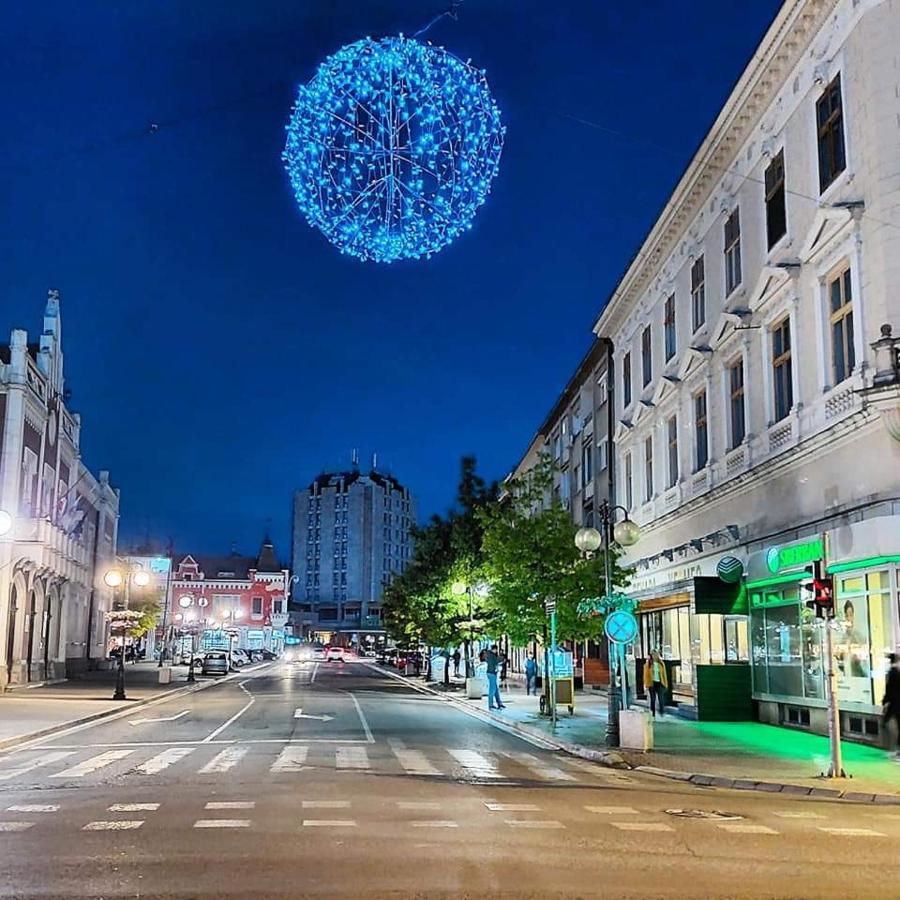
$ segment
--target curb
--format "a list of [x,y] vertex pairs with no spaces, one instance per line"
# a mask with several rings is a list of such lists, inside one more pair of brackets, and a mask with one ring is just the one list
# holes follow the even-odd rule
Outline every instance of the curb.
[[134,701],[125,701],[128,706],[108,709],[101,712],[69,720],[35,731],[0,740],[0,751],[4,751],[25,745],[50,736],[59,735],[92,723],[106,719],[113,720],[130,715],[132,711],[166,701],[182,695],[194,693],[234,679],[248,671],[254,671],[262,666],[258,666],[239,672],[235,672],[216,680],[173,688],[152,697]]
[[471,712],[475,717],[501,724],[512,730],[541,740],[571,755],[611,768],[624,769],[703,787],[714,787],[768,793],[779,793],[794,796],[806,796],[810,798],[882,805],[900,805],[900,794],[886,794],[862,792],[837,788],[813,787],[784,782],[769,782],[746,778],[733,778],[701,773],[693,773],[667,769],[649,765],[632,765],[618,752],[596,750],[561,740],[538,729],[512,722],[489,712],[473,708],[461,702],[460,698],[449,696],[425,685],[416,684],[405,676],[384,670],[374,664],[368,664],[379,671],[392,676],[423,692],[431,694],[454,703],[461,709]]

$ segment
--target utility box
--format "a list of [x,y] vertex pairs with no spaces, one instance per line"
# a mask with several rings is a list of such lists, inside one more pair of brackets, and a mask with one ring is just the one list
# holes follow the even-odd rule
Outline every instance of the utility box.
[[619,716],[619,744],[621,749],[647,751],[653,749],[653,731],[650,713],[639,708],[638,710],[621,710]]
[[159,684],[170,684],[172,681],[172,668],[168,666],[158,668],[158,680]]
[[466,678],[466,699],[480,699],[486,694],[485,685],[485,679],[477,675]]

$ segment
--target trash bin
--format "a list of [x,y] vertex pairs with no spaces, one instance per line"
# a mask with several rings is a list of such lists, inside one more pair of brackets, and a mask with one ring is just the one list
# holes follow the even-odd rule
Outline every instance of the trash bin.
[[653,731],[650,713],[641,709],[621,710],[619,716],[619,729],[620,747],[624,749],[645,751],[653,749]]
[[486,694],[484,678],[477,676],[466,677],[466,699],[480,699]]
[[172,668],[168,666],[158,668],[158,680],[159,684],[170,684],[172,681]]

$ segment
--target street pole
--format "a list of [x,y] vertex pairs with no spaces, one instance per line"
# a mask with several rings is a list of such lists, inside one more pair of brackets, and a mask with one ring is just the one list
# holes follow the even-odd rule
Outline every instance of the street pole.
[[554,601],[550,614],[551,638],[551,654],[550,658],[552,671],[549,674],[551,716],[552,727],[555,729],[557,722],[557,708],[555,678],[555,662],[556,634],[556,606]]
[[[847,777],[842,764],[840,716],[836,667],[835,662],[832,622],[836,611],[834,607],[834,592],[832,592],[831,618],[827,614],[823,621],[825,631],[826,685],[829,714],[830,767],[827,777],[840,778]],[[829,556],[828,536],[826,532],[823,537],[824,558],[821,565],[822,574],[827,573],[827,564]]]
[[168,643],[167,624],[171,584],[172,564],[173,560],[169,557],[166,582],[165,599],[162,621],[162,644],[159,657],[158,665],[159,669],[163,667]]
[[[618,652],[612,641],[607,638],[607,649],[609,673],[608,706],[606,737],[607,747],[618,747],[620,742],[619,715],[620,706],[618,676]],[[606,599],[609,603],[612,596],[612,587],[610,563],[611,531],[611,511],[608,501],[604,500],[601,510],[603,525],[605,588]]]
[[[121,630],[121,644],[118,662],[116,686],[112,699],[117,700],[127,700],[125,688],[125,645],[126,627],[123,619],[123,624]],[[124,582],[124,609],[128,610],[128,592],[129,576],[126,575]]]

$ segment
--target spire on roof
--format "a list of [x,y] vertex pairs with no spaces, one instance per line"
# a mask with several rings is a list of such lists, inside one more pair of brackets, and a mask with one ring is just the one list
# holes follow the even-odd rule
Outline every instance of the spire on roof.
[[267,533],[264,537],[260,550],[257,562],[256,568],[258,572],[277,572],[281,571],[281,567],[277,559],[272,541]]

